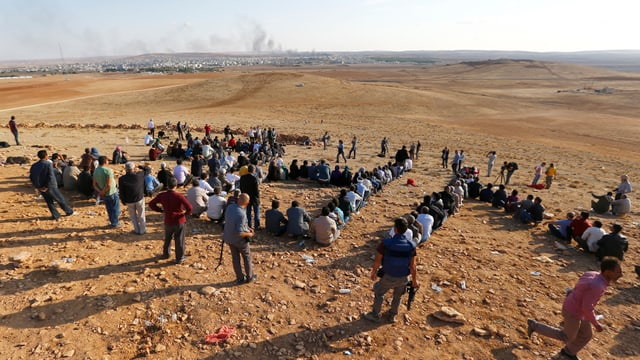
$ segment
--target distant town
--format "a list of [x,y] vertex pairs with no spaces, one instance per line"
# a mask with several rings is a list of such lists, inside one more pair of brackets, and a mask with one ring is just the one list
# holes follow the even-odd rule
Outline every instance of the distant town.
[[77,59],[61,59],[0,62],[0,78],[53,74],[122,72],[129,73],[170,73],[174,72],[189,73],[223,71],[226,67],[260,66],[288,67],[303,66],[373,64],[409,64],[426,66],[464,61],[478,61],[496,59],[519,59],[566,62],[630,72],[640,72],[640,51],[603,51],[560,53],[543,53],[512,51],[420,51],[390,52],[381,51],[377,52],[315,52],[301,53],[297,52],[270,54],[223,54],[199,53],[150,54],[125,57],[104,57]]

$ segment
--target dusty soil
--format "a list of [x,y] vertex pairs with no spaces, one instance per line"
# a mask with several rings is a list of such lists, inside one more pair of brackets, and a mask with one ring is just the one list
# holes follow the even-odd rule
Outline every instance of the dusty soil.
[[[147,120],[152,117],[158,126],[185,120],[201,137],[203,124],[210,123],[218,134],[227,123],[239,131],[255,125],[276,127],[281,135],[318,139],[328,130],[332,138],[330,150],[288,143],[286,159],[334,159],[337,140],[360,137],[358,158],[347,163],[353,168],[376,166],[385,160],[376,156],[382,136],[389,136],[391,150],[418,140],[424,145],[411,175],[420,186],[404,187],[405,178],[386,187],[343,231],[340,239],[329,249],[259,233],[252,247],[258,282],[236,287],[227,248],[219,269],[220,228],[201,219],[189,219],[186,265],[157,260],[163,236],[161,215],[147,211],[148,234],[133,236],[126,212],[121,213],[122,229],[107,229],[106,209],[73,193],[64,193],[79,215],[52,222],[43,200],[38,200],[28,181],[28,165],[2,165],[0,190],[0,359],[124,359],[329,358],[349,357],[384,359],[552,359],[561,346],[557,341],[526,336],[526,319],[532,317],[558,325],[564,289],[573,285],[582,272],[598,269],[595,259],[577,251],[557,251],[544,226],[528,227],[473,199],[418,251],[420,289],[410,312],[402,306],[400,322],[372,324],[358,316],[371,308],[373,283],[368,277],[376,245],[396,217],[411,211],[425,192],[440,190],[451,174],[440,167],[440,149],[464,149],[469,163],[486,171],[486,152],[497,150],[499,163],[514,160],[521,166],[510,188],[525,196],[533,191],[556,218],[570,210],[588,209],[592,192],[603,193],[617,186],[620,175],[627,172],[636,183],[640,157],[637,151],[640,76],[564,64],[518,61],[503,61],[431,67],[344,66],[294,69],[246,68],[213,74],[181,75],[75,75],[1,81],[0,86],[0,120],[16,115],[23,145],[0,149],[0,157],[25,156],[33,160],[40,147],[78,158],[85,147],[94,146],[108,156],[116,145],[123,145],[135,161],[143,161],[147,148],[141,145]],[[640,351],[638,340],[640,287],[632,265],[640,264],[638,210],[625,217],[595,216],[606,224],[621,223],[630,242],[621,281],[609,289],[597,309],[607,327],[580,354],[583,359],[638,358]],[[297,198],[313,216],[339,189],[287,181],[262,185],[263,212],[272,197],[286,204]],[[542,161],[555,163],[559,174],[550,191],[527,188],[535,165]],[[431,316],[444,305],[458,309],[466,318],[465,325],[451,325]],[[235,326],[236,334],[223,345],[206,345],[204,338],[224,325]],[[24,251],[31,255],[23,262],[9,260]],[[207,285],[216,288],[210,296],[201,294]],[[486,336],[474,334],[473,328],[488,329]],[[14,143],[7,129],[0,140]],[[52,263],[70,258],[59,270]],[[309,264],[302,255],[309,255],[316,261]],[[339,294],[341,288],[350,288],[351,294]]]

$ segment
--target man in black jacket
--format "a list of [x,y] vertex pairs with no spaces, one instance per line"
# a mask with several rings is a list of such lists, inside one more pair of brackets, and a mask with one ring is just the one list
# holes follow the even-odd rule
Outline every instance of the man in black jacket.
[[[259,182],[255,175],[255,166],[251,164],[247,167],[248,173],[240,177],[240,191],[249,195],[250,199],[248,206],[246,207],[248,226],[256,230],[260,230],[260,199]],[[252,220],[252,211],[254,215]]]
[[615,257],[622,261],[624,258],[624,254],[628,249],[628,241],[626,237],[621,234],[622,226],[618,224],[614,224],[612,227],[613,232],[609,234],[603,236],[597,243],[599,247],[596,254],[598,261],[602,261],[604,257]]
[[129,215],[134,226],[134,233],[140,235],[146,234],[146,220],[145,211],[144,188],[145,190],[144,176],[143,172],[134,173],[135,163],[131,162],[127,162],[125,165],[126,174],[120,177],[118,181],[119,189],[119,196],[122,204],[127,206],[128,208]]
[[54,221],[61,217],[55,206],[54,201],[57,202],[64,211],[67,216],[73,215],[75,213],[67,203],[60,191],[54,173],[53,165],[48,159],[48,154],[46,150],[40,150],[37,154],[39,161],[33,164],[30,169],[30,179],[33,185],[40,193],[45,200]]

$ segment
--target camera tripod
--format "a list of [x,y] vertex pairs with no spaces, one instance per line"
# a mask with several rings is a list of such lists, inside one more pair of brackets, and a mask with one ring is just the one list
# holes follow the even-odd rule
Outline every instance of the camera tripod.
[[[504,184],[502,183],[506,180],[505,179],[504,171],[501,171],[494,181],[495,184]],[[498,181],[499,179],[499,183]]]

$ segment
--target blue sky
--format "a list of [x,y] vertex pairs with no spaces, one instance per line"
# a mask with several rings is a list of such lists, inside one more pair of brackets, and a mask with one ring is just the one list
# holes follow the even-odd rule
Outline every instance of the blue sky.
[[229,0],[225,1],[205,0],[106,0],[1,0],[0,60],[60,58],[60,47],[65,58],[95,56],[134,55],[153,52],[229,52],[405,50],[495,50],[562,51],[640,49],[640,27],[636,26],[640,10],[640,2],[636,0],[413,0],[280,0]]

